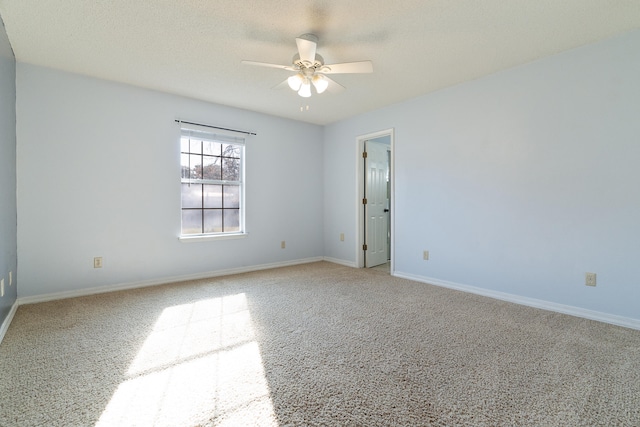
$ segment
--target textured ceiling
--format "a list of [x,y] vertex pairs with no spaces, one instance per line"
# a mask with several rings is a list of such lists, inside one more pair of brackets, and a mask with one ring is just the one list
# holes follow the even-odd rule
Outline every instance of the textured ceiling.
[[[337,0],[313,1],[269,0],[0,0],[0,13],[18,61],[135,85],[227,105],[320,124],[329,123],[602,39],[640,27],[640,0]],[[271,90],[290,74],[283,70],[242,65],[241,59],[289,65],[296,50],[295,37],[305,33],[315,33],[319,38],[318,51],[328,63],[372,60],[375,73],[366,75],[337,75],[331,76],[348,89],[340,94],[323,93],[304,100],[289,89]]]

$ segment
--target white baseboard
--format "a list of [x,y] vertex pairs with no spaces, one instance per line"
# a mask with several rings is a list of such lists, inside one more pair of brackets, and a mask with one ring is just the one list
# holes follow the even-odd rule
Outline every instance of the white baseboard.
[[1,344],[4,337],[16,312],[19,304],[17,300],[16,301],[12,306],[7,316],[0,327],[0,344]]
[[323,260],[329,262],[346,266],[356,268],[356,263],[352,261],[348,261],[330,257],[323,257]]
[[50,301],[104,293],[159,285],[177,282],[202,279],[256,271],[309,263],[323,261],[323,257],[314,257],[302,259],[250,266],[205,272],[180,276],[166,277],[142,281],[110,285],[67,291],[23,297],[19,297],[17,301],[18,305],[30,304]]
[[[202,279],[276,268],[321,261],[329,262],[355,268],[355,262],[347,261],[329,257],[314,257],[303,259],[228,269],[135,282],[111,285],[18,298],[0,327],[0,344],[9,326],[19,305],[36,303],[117,291],[198,279]],[[396,271],[392,274],[397,277],[484,296],[523,305],[616,325],[633,329],[640,330],[640,319],[634,319],[557,303],[496,291],[456,283],[428,277],[415,275]]]
[[591,310],[551,302],[502,292],[485,289],[427,277],[398,272],[392,274],[398,277],[442,287],[480,295],[496,299],[523,305],[546,310],[602,322],[633,329],[640,330],[640,319],[629,318]]

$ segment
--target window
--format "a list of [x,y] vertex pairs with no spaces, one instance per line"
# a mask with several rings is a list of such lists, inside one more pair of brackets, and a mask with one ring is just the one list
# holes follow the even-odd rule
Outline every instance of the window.
[[189,236],[244,233],[244,138],[211,133],[200,130],[182,128],[180,141],[181,151],[181,236]]

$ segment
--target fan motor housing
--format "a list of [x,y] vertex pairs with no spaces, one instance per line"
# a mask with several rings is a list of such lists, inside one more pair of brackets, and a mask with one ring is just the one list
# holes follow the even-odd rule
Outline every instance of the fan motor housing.
[[292,62],[298,69],[302,70],[306,68],[319,69],[324,65],[324,60],[321,55],[316,53],[315,60],[313,64],[311,64],[306,61],[302,61],[298,53],[293,56]]

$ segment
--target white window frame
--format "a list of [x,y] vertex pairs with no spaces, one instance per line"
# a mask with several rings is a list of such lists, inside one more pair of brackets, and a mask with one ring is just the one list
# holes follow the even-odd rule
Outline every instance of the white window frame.
[[[179,136],[178,140],[180,155],[180,159],[182,159],[183,152],[181,147],[183,138],[193,138],[202,141],[211,141],[238,146],[241,150],[240,161],[240,181],[234,181],[199,179],[195,179],[182,177],[182,160],[180,160],[181,169],[180,176],[181,183],[180,186],[180,231],[179,238],[181,242],[190,242],[231,239],[241,238],[247,236],[245,218],[246,204],[245,200],[246,190],[245,174],[246,166],[246,161],[245,138],[222,131],[211,129],[207,127],[179,122]],[[239,205],[239,231],[200,233],[183,234],[182,217],[184,209],[182,199],[182,184],[186,183],[201,184],[228,185],[234,185],[238,186],[240,190]],[[202,209],[203,215],[206,208],[203,205]],[[221,209],[224,211],[224,205]]]

